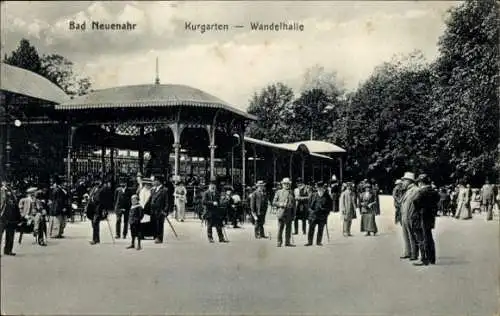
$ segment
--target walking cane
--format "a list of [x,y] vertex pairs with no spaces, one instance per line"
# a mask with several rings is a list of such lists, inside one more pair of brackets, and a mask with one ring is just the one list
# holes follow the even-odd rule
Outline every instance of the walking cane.
[[328,226],[328,221],[327,219],[326,226],[326,230],[328,243],[330,243],[330,236]]
[[111,226],[109,222],[109,220],[106,216],[106,219],[105,219],[107,223],[108,227],[112,240],[113,244],[115,244],[115,240],[112,232]]
[[222,226],[222,230],[224,235],[225,240],[228,241],[230,240],[227,238],[226,230],[224,226]]
[[173,232],[176,239],[178,239],[178,236],[172,224],[167,216],[165,218]]

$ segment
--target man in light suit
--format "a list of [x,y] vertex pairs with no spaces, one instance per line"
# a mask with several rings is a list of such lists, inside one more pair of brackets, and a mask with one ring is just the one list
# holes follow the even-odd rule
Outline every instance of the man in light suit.
[[295,247],[295,245],[291,244],[291,229],[292,223],[295,217],[295,200],[294,195],[291,189],[291,180],[288,178],[284,178],[282,181],[282,188],[276,192],[273,201],[273,206],[277,208],[278,228],[278,239],[277,246],[282,247],[283,230],[285,230],[285,246],[290,247]]
[[404,254],[399,258],[404,259],[409,259],[413,261],[418,259],[418,252],[417,243],[411,230],[411,224],[410,220],[413,212],[415,211],[415,207],[414,202],[415,198],[418,193],[418,188],[415,184],[415,177],[414,173],[406,172],[402,178],[403,184],[403,189],[406,190],[401,200],[401,224],[403,233],[404,249]]
[[254,217],[255,227],[255,238],[258,239],[262,238],[266,238],[264,231],[264,226],[266,214],[268,206],[268,202],[269,202],[267,193],[264,190],[265,183],[262,181],[258,181],[256,185],[257,185],[257,189],[251,194],[250,201],[250,206],[251,212]]
[[151,196],[145,208],[149,208],[151,215],[151,221],[154,226],[154,233],[155,243],[158,244],[163,243],[164,235],[164,226],[165,218],[168,214],[169,208],[169,202],[170,194],[167,189],[164,185],[164,180],[163,176],[159,175],[155,175],[153,178],[153,187],[151,191]]

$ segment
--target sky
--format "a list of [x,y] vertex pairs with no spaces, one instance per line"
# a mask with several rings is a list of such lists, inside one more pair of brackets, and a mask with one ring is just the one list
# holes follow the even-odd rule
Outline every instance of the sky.
[[[305,72],[315,66],[321,66],[328,72],[336,72],[339,80],[346,90],[353,90],[369,76],[377,65],[390,60],[395,55],[405,55],[419,49],[430,62],[438,55],[438,38],[444,33],[447,10],[461,3],[450,1],[354,1],[288,2],[284,1],[184,2],[63,2],[23,2],[7,1],[1,3],[1,54],[9,53],[16,48],[22,38],[28,39],[37,49],[40,54],[59,54],[74,62],[77,73],[91,78],[94,90],[117,86],[154,83],[155,77],[155,63],[158,56],[161,83],[185,84],[205,91],[241,109],[246,109],[253,93],[274,82],[285,82],[297,91],[303,86]],[[293,22],[304,24],[304,32],[282,31],[251,31],[250,22],[272,23]],[[133,31],[105,31],[89,30],[93,20],[103,23],[121,23],[128,22],[138,24]],[[242,29],[230,27],[228,31],[204,32],[185,30],[186,21],[195,24],[214,24],[244,25]],[[69,30],[70,21],[87,23],[87,30]]]

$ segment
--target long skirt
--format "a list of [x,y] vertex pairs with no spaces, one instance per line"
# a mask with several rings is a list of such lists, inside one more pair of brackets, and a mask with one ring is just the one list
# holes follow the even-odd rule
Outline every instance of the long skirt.
[[378,229],[376,224],[375,215],[374,213],[366,213],[361,215],[361,232],[368,232],[377,233]]
[[176,204],[176,219],[183,220],[185,220],[185,207],[186,203],[185,201],[180,199],[177,199],[175,200]]
[[459,201],[455,217],[459,219],[464,219],[464,220],[473,218],[472,217],[471,212],[469,205],[466,204],[469,204],[462,201]]

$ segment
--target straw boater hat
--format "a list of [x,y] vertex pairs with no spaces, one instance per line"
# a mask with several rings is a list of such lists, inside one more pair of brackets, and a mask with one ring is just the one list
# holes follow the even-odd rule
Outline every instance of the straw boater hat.
[[38,189],[35,187],[32,187],[28,188],[26,192],[27,194],[31,194],[35,193]]
[[290,178],[286,177],[280,182],[283,184],[291,184],[291,182]]
[[143,184],[147,184],[152,185],[153,181],[149,178],[143,178],[142,180]]
[[256,186],[264,186],[265,184],[265,182],[261,180],[259,180],[258,182],[257,180]]
[[403,175],[402,180],[409,180],[413,182],[415,182],[415,174],[411,172],[405,172],[404,177]]

